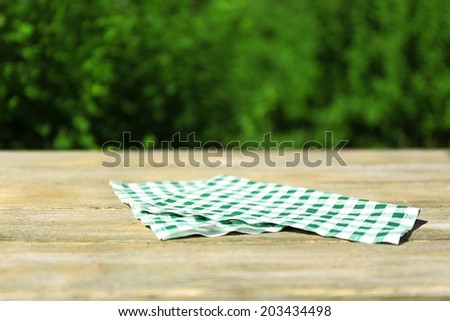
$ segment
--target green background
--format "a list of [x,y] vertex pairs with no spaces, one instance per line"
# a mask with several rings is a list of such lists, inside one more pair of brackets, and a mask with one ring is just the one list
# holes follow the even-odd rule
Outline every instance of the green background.
[[448,147],[450,134],[450,1],[442,0],[353,0],[175,0],[75,0],[0,0],[0,148],[98,148],[107,140],[122,140],[122,132],[131,132],[132,140],[153,141],[158,147],[176,132],[187,133],[195,131],[197,140],[215,140],[225,144],[233,140],[259,140],[271,130],[273,139],[294,141],[297,147],[312,139],[324,141],[324,131],[333,131],[335,140],[348,138],[350,147]]

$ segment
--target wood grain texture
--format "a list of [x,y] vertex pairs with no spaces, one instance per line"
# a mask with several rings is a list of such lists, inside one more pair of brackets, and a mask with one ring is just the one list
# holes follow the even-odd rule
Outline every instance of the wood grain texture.
[[[0,299],[5,300],[225,300],[316,300],[341,299],[348,300],[385,299],[450,299],[450,160],[446,151],[403,150],[395,151],[350,150],[340,153],[349,166],[322,166],[310,168],[302,164],[287,169],[284,165],[285,158],[272,154],[276,167],[261,164],[254,168],[245,168],[239,165],[243,157],[235,153],[229,163],[230,167],[177,167],[172,161],[166,168],[139,167],[137,154],[131,154],[131,167],[106,168],[100,165],[109,158],[99,152],[72,151],[68,152],[0,152]],[[108,183],[109,180],[136,181],[201,179],[211,177],[220,173],[235,175],[257,180],[306,187],[384,202],[414,206],[422,209],[416,230],[403,240],[401,245],[370,245],[323,237],[290,229],[277,233],[254,235],[234,234],[216,238],[194,237],[165,241],[158,241],[152,231],[135,220],[130,210],[117,199]],[[310,155],[311,159],[325,159],[323,152]],[[201,161],[203,154],[197,153],[195,157]],[[184,154],[180,157],[186,160],[188,155]]]

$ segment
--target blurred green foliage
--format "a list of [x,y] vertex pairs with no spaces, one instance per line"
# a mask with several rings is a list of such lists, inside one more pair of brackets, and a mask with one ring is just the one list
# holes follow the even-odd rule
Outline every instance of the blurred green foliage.
[[185,133],[196,131],[196,139],[220,141],[225,144],[233,140],[261,140],[264,133],[272,131],[274,139],[295,141],[299,145],[310,139],[324,140],[324,131],[334,131],[335,139],[349,139],[352,147],[445,147],[449,145],[450,129],[450,1],[442,0],[332,0],[286,0],[279,2],[267,0],[76,0],[0,0],[0,148],[97,148],[108,140],[121,140],[123,131],[129,131],[136,140],[165,141],[178,131]]

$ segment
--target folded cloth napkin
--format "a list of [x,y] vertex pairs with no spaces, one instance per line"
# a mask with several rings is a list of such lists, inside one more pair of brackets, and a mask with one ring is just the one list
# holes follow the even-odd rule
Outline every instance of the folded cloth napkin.
[[255,234],[265,232],[277,232],[288,226],[316,233],[323,236],[332,237],[367,243],[378,243],[383,242],[398,244],[402,236],[411,230],[421,209],[410,207],[376,202],[298,187],[258,182],[232,176],[220,175],[210,179],[194,181],[165,181],[141,183],[126,183],[111,181],[114,192],[122,202],[130,206],[135,217],[151,228],[159,239],[163,240],[197,234],[210,237],[223,235],[232,232]]

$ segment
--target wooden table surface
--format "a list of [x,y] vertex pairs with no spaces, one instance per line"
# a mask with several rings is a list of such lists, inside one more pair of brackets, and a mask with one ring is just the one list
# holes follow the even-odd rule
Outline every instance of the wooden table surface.
[[[234,154],[230,167],[178,167],[172,163],[165,168],[139,167],[137,154],[132,154],[130,167],[103,168],[102,162],[111,160],[99,152],[74,151],[62,152],[23,151],[0,152],[0,300],[283,300],[450,299],[450,162],[448,152],[443,150],[406,150],[396,151],[348,150],[340,153],[349,166],[321,166],[313,168],[302,165],[286,168],[282,157],[275,157],[278,165],[271,167],[261,164],[253,169],[239,166],[240,155]],[[133,218],[131,210],[119,201],[108,184],[108,180],[137,181],[205,179],[220,173],[240,176],[256,180],[300,186],[384,202],[414,206],[422,209],[415,231],[399,245],[356,243],[294,230],[256,235],[237,234],[214,238],[194,237],[159,242],[152,231]],[[310,158],[324,159],[324,154],[318,152]]]

